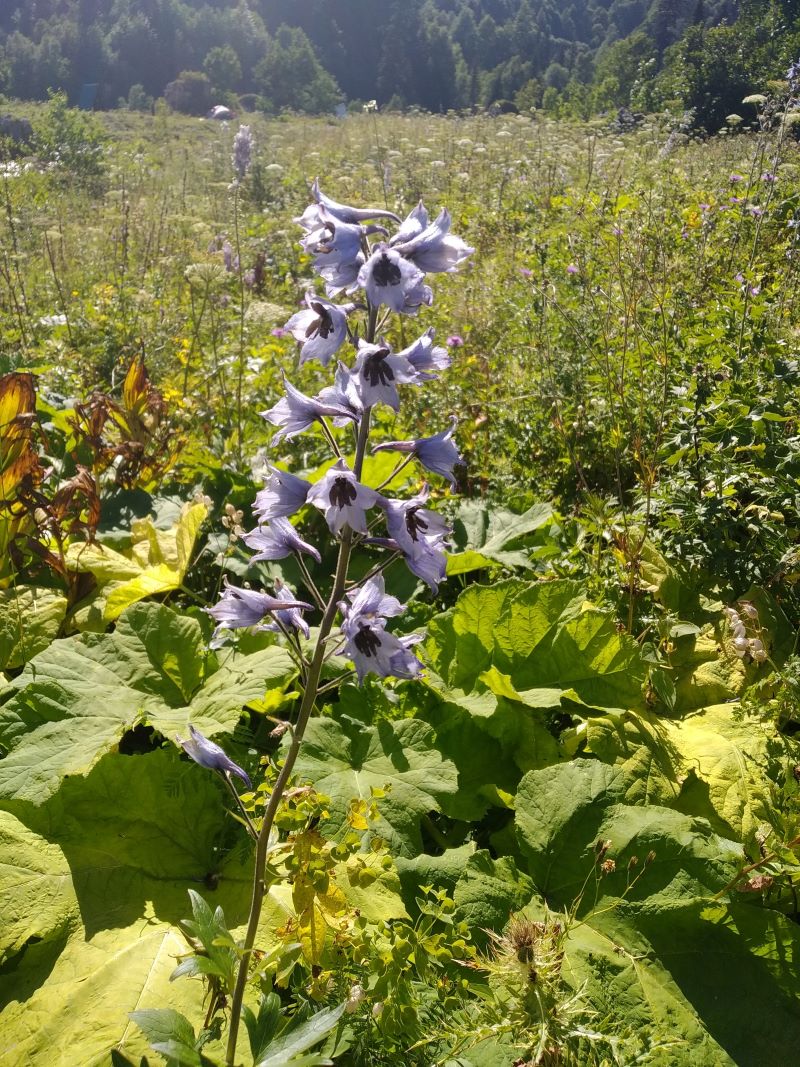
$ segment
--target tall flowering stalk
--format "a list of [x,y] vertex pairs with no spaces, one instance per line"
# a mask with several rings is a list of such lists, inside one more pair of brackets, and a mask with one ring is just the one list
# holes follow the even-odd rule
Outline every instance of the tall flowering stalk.
[[[445,573],[445,548],[450,529],[428,506],[428,487],[410,500],[394,500],[362,483],[364,462],[370,447],[372,411],[380,403],[398,411],[402,388],[422,386],[450,364],[448,350],[435,345],[431,328],[404,350],[394,352],[382,334],[392,312],[413,317],[434,299],[425,274],[454,271],[473,250],[450,232],[450,217],[446,209],[431,223],[421,203],[402,221],[388,210],[345,206],[324,195],[317,180],[312,186],[313,202],[297,221],[304,231],[302,242],[324,284],[325,298],[312,290],[306,296],[306,308],[290,318],[285,327],[300,343],[301,362],[316,360],[333,370],[333,382],[314,396],[307,396],[285,379],[285,395],[261,415],[277,429],[272,442],[289,439],[319,425],[332,450],[332,465],[315,485],[274,467],[254,506],[258,525],[242,538],[258,561],[296,556],[309,596],[305,600],[283,583],[275,583],[274,595],[226,585],[217,604],[208,610],[217,623],[212,645],[221,644],[232,630],[250,627],[275,630],[284,636],[301,675],[302,695],[296,724],[256,837],[255,868],[250,911],[232,1000],[226,1062],[234,1065],[243,998],[267,885],[265,875],[270,835],[317,697],[323,665],[333,648],[350,659],[360,684],[369,673],[382,677],[414,678],[423,667],[413,650],[418,635],[398,636],[386,623],[402,614],[405,606],[384,591],[383,569],[399,558],[435,592]],[[412,462],[455,485],[454,468],[461,460],[452,439],[456,423],[429,437],[371,446],[400,452],[397,470]],[[306,557],[319,563],[320,553],[301,538],[290,519],[303,507],[310,505],[320,510],[340,547],[331,590],[325,599],[312,577]],[[359,542],[384,550],[388,555],[359,582],[347,581],[352,550]],[[229,777],[239,771],[214,749],[184,742],[188,754]],[[312,652],[300,641],[310,633],[306,617],[313,611],[321,615]],[[355,448],[352,467],[344,457],[343,438],[352,435]],[[334,298],[361,290],[357,299],[337,305]],[[356,356],[350,365],[340,357],[348,343]],[[399,227],[391,235],[386,223]]]

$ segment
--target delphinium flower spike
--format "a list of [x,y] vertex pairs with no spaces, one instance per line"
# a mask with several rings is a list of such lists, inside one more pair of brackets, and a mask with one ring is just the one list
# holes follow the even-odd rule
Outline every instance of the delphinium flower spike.
[[[316,180],[311,187],[313,202],[297,220],[304,231],[302,246],[325,285],[326,298],[308,288],[304,307],[291,317],[284,328],[301,344],[301,363],[316,359],[324,368],[337,361],[334,380],[309,397],[285,380],[285,396],[262,414],[277,430],[273,442],[287,441],[318,423],[335,459],[314,485],[272,466],[269,480],[255,500],[260,527],[245,536],[245,543],[256,552],[254,560],[276,560],[292,553],[320,615],[314,633],[303,614],[311,608],[279,580],[274,583],[275,595],[225,588],[219,603],[209,610],[218,623],[214,638],[224,629],[252,626],[282,631],[299,670],[301,695],[292,731],[257,835],[253,902],[230,1006],[227,1063],[235,1063],[239,1023],[264,896],[263,876],[276,817],[319,693],[337,683],[321,680],[334,649],[350,659],[360,683],[370,674],[383,678],[413,679],[424,669],[414,650],[421,636],[396,633],[392,628],[406,606],[386,592],[383,571],[399,557],[435,593],[446,572],[448,525],[430,507],[427,487],[410,500],[390,500],[380,492],[409,459],[455,484],[454,467],[461,461],[453,439],[455,424],[434,436],[376,446],[404,453],[393,474],[373,489],[365,463],[373,427],[372,411],[382,403],[398,411],[401,385],[422,386],[448,367],[452,357],[446,346],[435,345],[432,327],[398,352],[388,342],[390,312],[413,317],[434,298],[425,273],[454,273],[473,250],[452,233],[449,211],[442,209],[432,223],[421,201],[402,220],[387,208],[354,207],[325,196]],[[306,504],[321,511],[339,546],[331,589],[324,597],[307,569],[304,554],[322,558],[288,520]],[[348,579],[352,550],[359,545],[390,550],[358,583]],[[364,295],[343,306],[331,302],[331,297],[361,288]],[[387,536],[374,536],[376,519],[385,521]],[[350,341],[356,350],[354,360],[341,355]],[[341,642],[331,645],[338,616]],[[312,635],[313,644],[303,645],[298,635]],[[363,326],[354,318],[363,310]]]
[[243,181],[250,169],[254,144],[252,133],[249,125],[241,125],[234,138],[232,159],[233,167],[239,181]]

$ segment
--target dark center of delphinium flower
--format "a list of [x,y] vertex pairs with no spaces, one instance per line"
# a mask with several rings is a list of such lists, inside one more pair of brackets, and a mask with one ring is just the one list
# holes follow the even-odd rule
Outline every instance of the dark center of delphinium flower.
[[319,253],[326,254],[331,253],[334,249],[333,243],[335,239],[336,230],[333,224],[328,222],[323,226],[323,230],[327,231],[327,235],[321,238],[317,247]]
[[368,627],[362,626],[359,631],[354,640],[355,647],[359,652],[368,657],[374,656],[380,647],[380,637]]
[[316,312],[319,317],[308,326],[305,336],[308,338],[318,335],[326,340],[333,331],[334,327],[332,317],[329,311],[320,303],[315,301],[311,303],[311,309]]
[[424,531],[428,529],[428,523],[422,517],[420,513],[420,507],[415,505],[411,507],[406,511],[405,520],[406,529],[412,540],[417,541],[419,532]]
[[386,358],[390,354],[388,349],[381,349],[365,358],[363,370],[364,376],[370,386],[375,387],[379,384],[384,386],[394,380],[394,373]]
[[382,287],[398,285],[401,282],[402,276],[400,268],[384,251],[380,256],[373,269],[373,278],[376,285]]
[[350,480],[344,477],[337,477],[334,481],[329,493],[329,501],[332,506],[340,508],[344,508],[356,501],[357,497],[357,490]]

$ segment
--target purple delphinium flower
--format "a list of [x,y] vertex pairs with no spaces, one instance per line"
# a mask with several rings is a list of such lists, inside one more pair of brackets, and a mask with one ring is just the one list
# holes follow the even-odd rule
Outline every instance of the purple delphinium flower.
[[209,740],[196,729],[193,725],[189,724],[190,739],[183,740],[179,737],[175,738],[189,757],[201,766],[228,776],[232,774],[238,776],[246,785],[248,789],[252,789],[252,783],[246,772],[232,760],[228,756],[220,746]]
[[436,513],[424,507],[429,495],[426,486],[422,493],[408,501],[386,501],[385,508],[389,537],[403,554],[409,570],[428,584],[435,594],[446,573],[446,554],[444,544],[451,531],[444,519]]
[[422,305],[432,303],[432,290],[424,284],[424,272],[385,243],[380,243],[359,271],[357,284],[366,290],[369,302],[374,307],[385,304],[397,313],[416,314]]
[[232,159],[233,167],[239,181],[243,180],[250,168],[254,143],[250,125],[240,125],[239,129],[234,138]]
[[256,494],[253,510],[260,522],[268,522],[280,517],[288,517],[296,513],[305,503],[312,483],[270,465],[271,475],[265,487]]
[[242,539],[249,548],[256,550],[256,554],[251,559],[251,563],[282,559],[294,553],[307,553],[316,559],[317,563],[321,563],[321,557],[316,548],[302,540],[293,526],[287,518],[273,518],[268,525],[261,525],[244,535]]
[[326,416],[350,419],[356,418],[352,412],[342,407],[326,403],[307,396],[291,385],[284,376],[285,396],[270,409],[260,413],[267,421],[280,428],[278,433],[273,437],[273,443],[296,436],[307,429],[316,421]]
[[307,234],[301,243],[305,250],[315,256],[313,267],[325,280],[329,296],[343,289],[353,290],[356,286],[358,275],[365,262],[365,256],[361,246],[365,232],[362,226],[349,224],[335,220],[323,212],[321,225]]
[[384,677],[391,676],[409,678],[418,676],[423,666],[408,649],[421,639],[416,635],[399,638],[385,631],[386,619],[401,614],[405,607],[394,597],[386,594],[383,576],[377,574],[357,590],[346,595],[351,604],[339,603],[344,617],[340,627],[347,641],[342,651],[353,661],[360,683],[369,672]]
[[573,263],[571,263],[567,266],[566,270],[568,274],[573,275],[578,273],[579,269],[577,265]]
[[448,347],[453,348],[461,347],[465,344],[463,338],[459,335],[451,335],[447,338],[446,343]]
[[406,357],[398,353],[393,353],[387,344],[370,344],[359,340],[358,356],[352,372],[363,407],[371,407],[381,401],[397,412],[399,408],[398,384],[416,383],[420,378]]
[[458,421],[453,417],[449,428],[431,437],[404,441],[395,441],[382,443],[372,448],[373,452],[390,450],[414,454],[424,468],[447,479],[454,490],[456,481],[453,471],[455,466],[463,462],[452,439]]
[[461,239],[450,234],[451,218],[448,209],[443,209],[435,221],[411,239],[393,243],[394,249],[425,273],[455,272],[459,266],[475,250]]
[[208,647],[215,648],[220,647],[222,631],[247,628],[259,625],[269,613],[278,610],[285,610],[287,606],[311,611],[312,605],[299,601],[288,605],[283,601],[262,592],[230,586],[226,579],[224,588],[217,603],[211,607],[204,609],[217,624]]
[[356,532],[367,534],[366,510],[383,500],[380,494],[360,483],[353,472],[347,466],[344,460],[339,460],[312,488],[308,496],[308,502],[323,512],[330,529],[335,534],[340,534],[345,526]]
[[419,236],[429,226],[429,216],[421,200],[403,221],[388,243],[392,246],[410,241]]
[[[284,610],[275,610],[273,614],[277,621],[268,625],[265,629],[282,632],[278,622],[286,629],[297,629],[308,639],[310,633],[308,624],[302,616],[301,610],[295,607],[288,607]],[[277,578],[274,583],[276,598],[288,604],[293,602],[297,599],[290,587]]]
[[340,361],[337,366],[334,384],[321,390],[317,397],[322,403],[340,408],[347,412],[347,416],[335,416],[332,421],[338,428],[346,425],[349,420],[359,421],[363,412],[363,406],[355,376],[345,364]]
[[436,331],[431,327],[419,338],[406,348],[396,354],[405,358],[417,373],[417,382],[421,384],[424,380],[433,380],[438,376],[432,372],[443,370],[449,367],[452,359],[444,346],[434,346],[433,341]]
[[367,674],[372,673],[380,677],[416,678],[424,667],[417,657],[410,651],[411,647],[421,639],[417,634],[399,638],[385,630],[382,624],[359,624],[355,629],[353,636],[348,638],[342,651],[354,664],[359,682],[362,683]]
[[387,209],[375,208],[357,208],[342,204],[323,194],[319,185],[319,181],[317,177],[311,185],[311,193],[315,202],[306,209],[302,216],[293,220],[309,231],[315,229],[319,223],[320,214],[322,209],[340,221],[347,223],[358,223],[365,220],[380,218],[387,218],[395,222],[400,223],[399,217]]
[[359,620],[365,622],[384,621],[388,618],[398,616],[405,610],[405,606],[395,597],[385,593],[385,578],[379,573],[368,580],[354,590],[348,591],[346,595],[349,605],[343,600],[339,605],[345,618],[340,627],[347,637],[357,632],[356,625]]
[[288,334],[288,331],[283,327],[275,327],[270,330],[271,335],[277,338],[282,338]]
[[292,334],[301,345],[300,361],[301,365],[308,360],[317,359],[325,366],[345,341],[347,334],[347,314],[353,310],[353,305],[338,306],[312,292],[307,292],[305,298],[307,309],[294,314],[285,325],[285,329]]
[[729,178],[729,181],[734,184],[743,181],[743,176],[737,173],[732,173]]

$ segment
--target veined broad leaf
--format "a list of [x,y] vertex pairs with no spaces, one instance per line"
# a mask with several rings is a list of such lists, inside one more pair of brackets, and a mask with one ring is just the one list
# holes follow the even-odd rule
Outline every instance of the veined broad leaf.
[[[454,608],[431,621],[426,650],[436,672],[448,688],[470,692],[490,681],[495,689],[502,683],[502,695],[514,698],[524,691],[552,691],[552,705],[557,708],[560,695],[571,689],[583,702],[596,707],[626,708],[639,705],[644,672],[636,643],[618,632],[611,615],[586,603],[581,584],[568,581],[528,584],[512,581],[489,587],[473,587],[462,594]],[[528,702],[537,707],[548,706],[551,697],[530,697]]]
[[67,774],[85,774],[103,754],[114,748],[123,734],[138,723],[148,723],[168,737],[185,728],[190,720],[208,737],[233,728],[247,702],[261,698],[270,685],[283,685],[295,670],[287,653],[276,645],[244,657],[228,649],[221,664],[214,654],[204,654],[200,624],[161,605],[141,603],[124,615],[113,634],[79,636],[57,641],[33,659],[11,686],[17,691],[0,709],[0,745],[7,751],[0,763],[0,799],[18,799],[41,805]]
[[5,590],[0,590],[0,671],[18,668],[47,647],[57,634],[66,614],[67,598],[56,590],[31,586],[18,586]]
[[174,926],[190,912],[187,891],[212,876],[219,888],[208,896],[213,905],[222,904],[235,926],[246,918],[250,891],[250,873],[227,851],[240,837],[223,804],[224,793],[214,777],[169,749],[138,756],[107,755],[87,777],[66,780],[57,794],[39,808],[21,804],[0,815],[4,857],[15,847],[14,859],[0,867],[0,895],[10,906],[3,916],[0,958],[5,957],[0,986],[3,1025],[0,1029],[0,1065],[47,1062],[57,1067],[108,1063],[112,1047],[138,1057],[147,1052],[147,1044],[126,1013],[167,1003],[195,1019],[201,1010],[202,988],[191,980],[169,984],[178,957],[185,953],[187,945]]
[[447,573],[451,576],[493,567],[530,567],[529,554],[522,548],[513,546],[528,539],[531,535],[554,520],[554,511],[549,504],[537,503],[521,515],[501,508],[488,508],[481,504],[471,501],[463,501],[459,507],[454,524],[454,539],[460,550],[448,556]]
[[[630,805],[624,801],[631,785],[632,770],[579,758],[568,763],[529,772],[521,781],[516,800],[516,822],[519,841],[538,891],[554,908],[570,907],[580,899],[588,883],[587,897],[627,895],[628,901],[658,901],[661,908],[711,896],[724,887],[734,874],[741,856],[741,846],[718,836],[705,820],[655,805]],[[596,842],[610,842],[603,858],[614,861],[615,869],[602,875],[597,864]],[[645,862],[651,851],[656,858]],[[634,888],[628,886],[639,875]]]
[[331,833],[344,827],[350,801],[354,798],[371,798],[371,787],[382,789],[388,785],[391,789],[379,802],[379,817],[374,826],[376,833],[388,840],[394,855],[411,856],[421,849],[420,818],[429,812],[440,810],[440,801],[457,790],[456,768],[433,747],[433,732],[428,725],[418,720],[381,721],[370,727],[351,720],[311,719],[296,765],[296,776],[310,780],[317,790],[331,798]]

